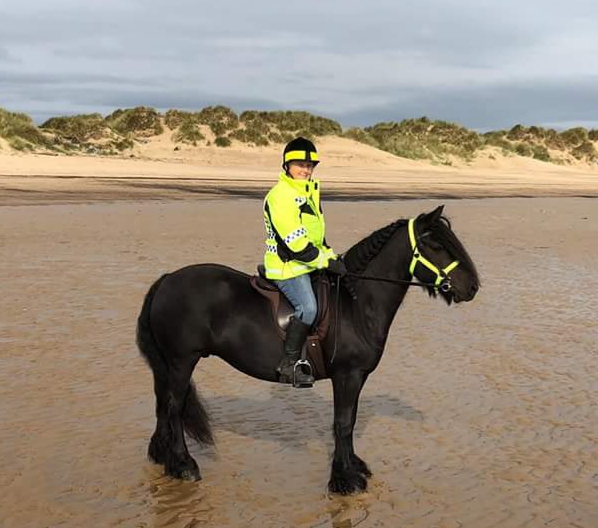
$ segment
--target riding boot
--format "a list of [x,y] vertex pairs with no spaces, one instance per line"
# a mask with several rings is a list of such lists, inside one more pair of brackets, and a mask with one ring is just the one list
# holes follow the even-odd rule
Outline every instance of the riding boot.
[[314,382],[313,375],[304,373],[301,367],[295,369],[295,364],[300,358],[302,349],[310,329],[310,325],[304,323],[298,318],[292,317],[286,329],[286,338],[284,344],[284,356],[277,368],[277,372],[279,373],[281,382],[291,383],[295,382],[295,385],[311,386]]

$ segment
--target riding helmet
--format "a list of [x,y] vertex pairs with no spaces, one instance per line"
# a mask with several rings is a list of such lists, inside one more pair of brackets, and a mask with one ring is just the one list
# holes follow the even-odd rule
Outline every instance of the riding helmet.
[[291,141],[285,146],[283,154],[283,167],[287,172],[287,165],[289,161],[302,160],[311,161],[315,165],[319,164],[319,159],[315,145],[308,139],[301,137],[297,137]]

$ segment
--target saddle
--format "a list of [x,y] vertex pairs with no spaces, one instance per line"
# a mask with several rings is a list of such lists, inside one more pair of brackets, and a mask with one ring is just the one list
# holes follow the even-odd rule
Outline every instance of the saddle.
[[[317,302],[318,312],[310,334],[307,338],[302,353],[302,358],[306,358],[311,364],[313,377],[317,380],[327,378],[326,363],[323,355],[322,344],[328,332],[330,317],[329,303],[330,295],[330,283],[325,271],[311,273],[312,284]],[[277,329],[278,334],[283,342],[286,338],[286,328],[294,311],[293,307],[273,282],[265,277],[265,269],[263,265],[257,265],[258,275],[251,276],[249,280],[252,287],[270,302],[271,309],[274,323]]]

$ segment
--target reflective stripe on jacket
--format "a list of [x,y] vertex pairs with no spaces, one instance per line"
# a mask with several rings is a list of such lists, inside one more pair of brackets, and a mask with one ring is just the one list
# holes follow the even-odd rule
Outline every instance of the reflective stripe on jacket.
[[264,260],[267,279],[282,280],[299,276],[328,266],[329,259],[337,257],[325,242],[325,223],[320,204],[320,180],[295,180],[281,171],[278,182],[268,193],[264,201],[264,218],[267,236]]

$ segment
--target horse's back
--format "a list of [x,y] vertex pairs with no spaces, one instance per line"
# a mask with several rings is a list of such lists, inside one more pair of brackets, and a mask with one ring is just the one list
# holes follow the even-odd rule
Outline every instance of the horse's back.
[[263,379],[270,379],[269,373],[274,371],[281,344],[274,327],[268,301],[256,292],[251,285],[247,274],[229,267],[217,264],[197,264],[182,268],[167,275],[160,285],[153,300],[151,316],[152,330],[161,344],[173,354],[187,355],[192,351],[197,351],[202,355],[217,355],[240,370]]
[[230,310],[231,306],[240,302],[251,302],[252,293],[248,275],[232,268],[216,264],[196,264],[179,269],[165,276],[155,295],[152,308],[152,320],[163,319],[171,325],[177,320],[181,324],[200,320],[211,324],[214,317],[218,317],[222,311]]

